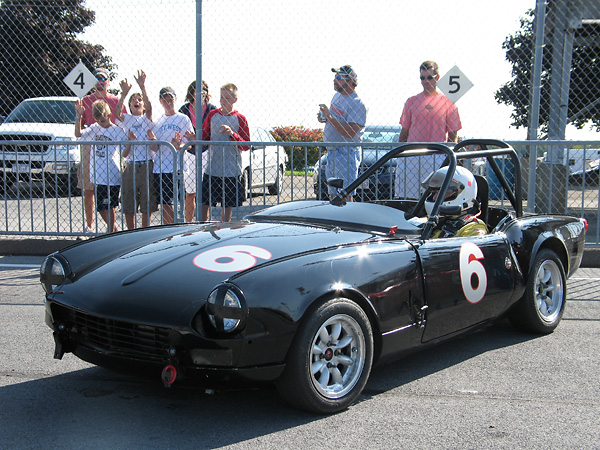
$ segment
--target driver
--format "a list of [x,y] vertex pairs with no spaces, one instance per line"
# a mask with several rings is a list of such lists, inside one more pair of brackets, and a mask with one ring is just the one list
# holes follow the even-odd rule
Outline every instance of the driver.
[[[475,236],[487,234],[488,230],[486,224],[478,217],[481,213],[477,196],[477,184],[475,178],[471,172],[463,167],[457,166],[444,200],[441,204],[438,214],[438,222],[432,234],[432,238],[442,238],[456,236]],[[423,183],[423,187],[429,189],[429,194],[425,201],[425,209],[430,217],[435,202],[439,194],[440,188],[446,176],[448,166],[439,169],[431,174]]]

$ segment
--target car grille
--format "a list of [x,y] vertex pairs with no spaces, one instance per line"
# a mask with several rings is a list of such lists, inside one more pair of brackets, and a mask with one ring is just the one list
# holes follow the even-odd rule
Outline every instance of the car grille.
[[31,169],[42,169],[44,164],[43,161],[30,161],[27,159],[20,158],[16,161],[12,161],[4,160],[2,159],[2,155],[0,155],[0,169],[4,168],[5,169],[11,169],[15,163],[25,163],[30,165]]
[[69,330],[69,338],[78,344],[93,349],[109,356],[121,357],[145,361],[155,362],[164,361],[167,357],[167,352],[170,345],[168,337],[169,329],[161,327],[152,326],[99,317],[69,308],[53,302],[52,312],[55,323],[63,322]]
[[[49,145],[44,144],[45,141],[50,141],[52,136],[40,135],[28,135],[8,134],[0,135],[0,151],[4,152],[19,153],[45,153]],[[19,145],[12,143],[8,144],[4,144],[3,141],[31,141],[31,144],[19,144]]]

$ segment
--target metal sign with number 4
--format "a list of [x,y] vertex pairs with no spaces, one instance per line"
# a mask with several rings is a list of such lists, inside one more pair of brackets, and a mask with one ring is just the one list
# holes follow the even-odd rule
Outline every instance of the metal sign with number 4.
[[473,84],[456,65],[438,80],[437,87],[454,103],[466,93],[469,89],[473,88]]
[[79,62],[75,67],[63,80],[75,94],[77,97],[82,98],[94,87],[97,82],[96,78],[82,62]]

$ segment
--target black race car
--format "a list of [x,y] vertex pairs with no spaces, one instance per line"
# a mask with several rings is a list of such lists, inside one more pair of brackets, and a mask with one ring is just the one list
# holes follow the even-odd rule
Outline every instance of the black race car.
[[[518,329],[538,333],[551,333],[561,320],[566,302],[566,279],[576,271],[582,259],[587,222],[568,216],[522,214],[520,161],[512,148],[501,141],[471,140],[458,145],[454,151],[442,144],[405,144],[389,152],[348,187],[339,186],[339,180],[328,180],[340,193],[332,201],[301,201],[277,205],[233,223],[182,224],[149,228],[98,237],[47,256],[41,268],[41,281],[46,292],[45,319],[54,334],[56,359],[69,352],[88,362],[117,369],[140,369],[161,378],[166,387],[185,378],[215,388],[274,382],[284,398],[297,407],[319,413],[332,413],[344,409],[357,399],[367,382],[372,365],[483,326],[507,315]],[[427,191],[419,201],[345,202],[345,196],[391,159],[433,153],[446,155],[448,172],[428,219],[412,220],[426,215],[423,206]],[[506,209],[491,206],[486,197],[485,180],[478,179],[481,216],[489,228],[488,235],[431,239],[453,173],[462,161],[485,157],[502,184],[511,206]],[[515,167],[514,193],[494,159],[511,157]],[[461,152],[467,145],[481,145],[483,151]]]

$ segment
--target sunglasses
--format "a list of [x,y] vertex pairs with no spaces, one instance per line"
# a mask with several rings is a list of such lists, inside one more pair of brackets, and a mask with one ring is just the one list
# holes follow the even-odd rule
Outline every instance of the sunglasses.
[[426,80],[431,80],[437,77],[435,76],[430,75],[428,76],[420,76],[420,79],[423,80],[428,79]]
[[346,80],[350,78],[349,76],[341,75],[337,75],[336,74],[335,79],[339,81],[340,80]]
[[99,81],[103,82],[107,81],[107,78],[103,76],[98,76],[96,77]]

